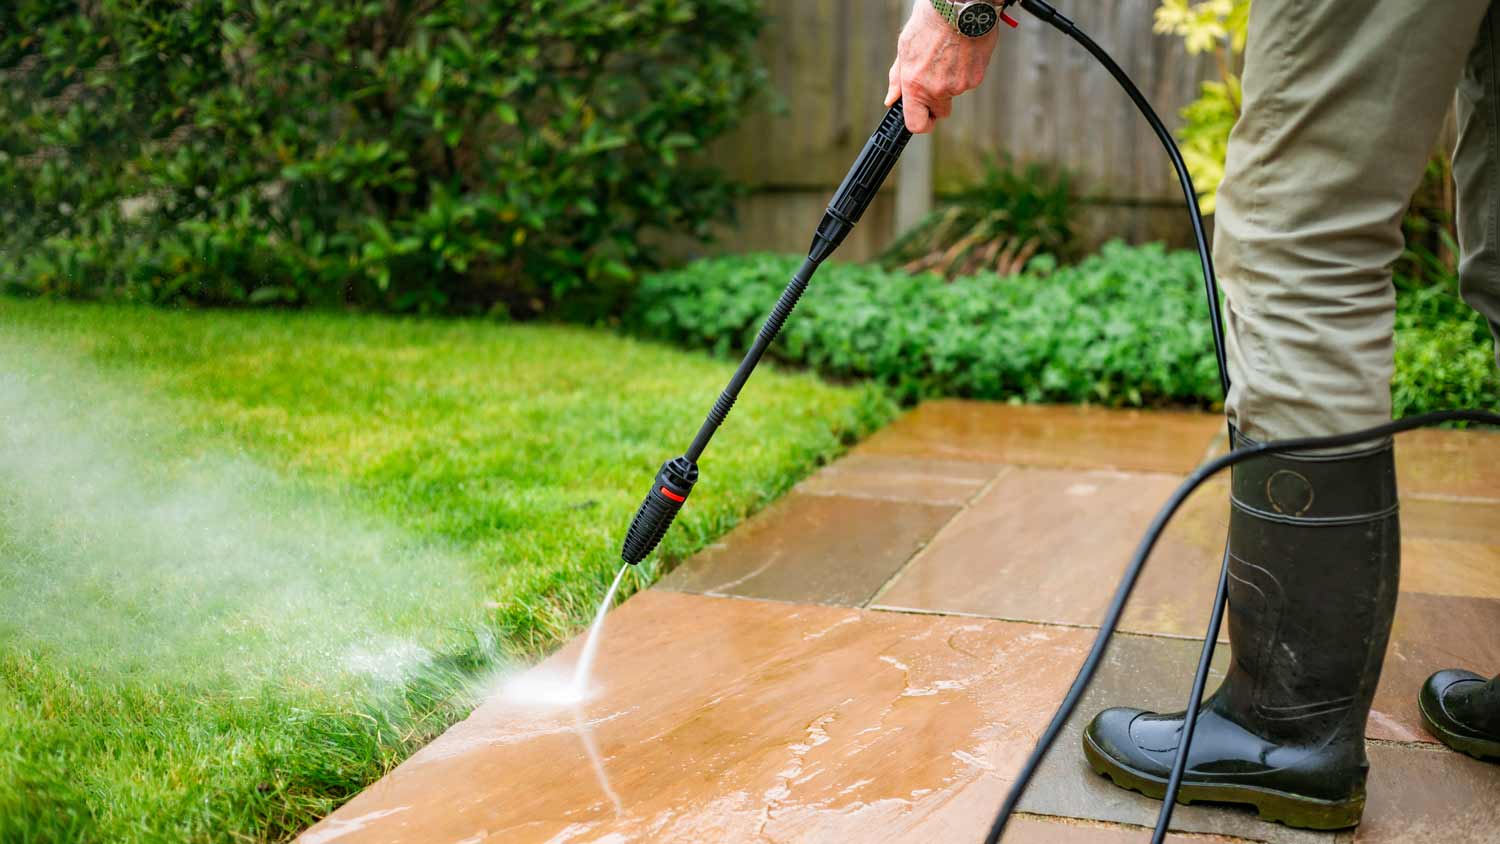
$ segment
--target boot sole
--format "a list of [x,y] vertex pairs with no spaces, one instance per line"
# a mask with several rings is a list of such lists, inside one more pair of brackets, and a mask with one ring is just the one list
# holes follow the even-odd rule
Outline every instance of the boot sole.
[[1500,742],[1470,737],[1455,733],[1443,727],[1429,714],[1423,701],[1419,698],[1419,709],[1422,721],[1427,730],[1449,748],[1479,760],[1489,762],[1500,762]]
[[[1354,827],[1360,822],[1365,802],[1364,793],[1346,801],[1325,801],[1270,789],[1244,785],[1207,785],[1183,781],[1176,802],[1184,806],[1199,802],[1229,803],[1253,806],[1261,819],[1296,828],[1319,830],[1334,830]],[[1157,800],[1165,799],[1167,780],[1123,765],[1101,750],[1086,733],[1083,747],[1092,769],[1118,786]]]

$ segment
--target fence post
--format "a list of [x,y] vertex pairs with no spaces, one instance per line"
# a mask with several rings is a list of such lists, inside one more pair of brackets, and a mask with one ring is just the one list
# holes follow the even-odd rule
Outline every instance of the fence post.
[[933,135],[927,134],[914,137],[904,153],[900,163],[896,186],[895,235],[899,235],[911,229],[934,208],[934,150]]

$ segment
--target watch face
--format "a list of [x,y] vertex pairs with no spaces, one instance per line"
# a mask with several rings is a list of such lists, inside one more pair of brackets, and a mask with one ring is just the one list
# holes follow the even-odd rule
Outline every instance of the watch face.
[[972,3],[963,9],[959,14],[957,24],[960,32],[964,35],[970,37],[979,37],[987,34],[995,27],[998,20],[998,15],[995,8],[985,3]]

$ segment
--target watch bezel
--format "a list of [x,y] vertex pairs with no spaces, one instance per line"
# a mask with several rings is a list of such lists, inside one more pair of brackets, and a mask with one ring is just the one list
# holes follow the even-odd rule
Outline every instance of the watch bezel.
[[[1000,4],[986,0],[969,0],[969,2],[954,2],[954,14],[952,23],[955,29],[962,35],[973,38],[981,38],[993,32],[1000,23]],[[964,13],[977,7],[986,7],[990,12],[990,22],[988,27],[978,32],[965,31]]]

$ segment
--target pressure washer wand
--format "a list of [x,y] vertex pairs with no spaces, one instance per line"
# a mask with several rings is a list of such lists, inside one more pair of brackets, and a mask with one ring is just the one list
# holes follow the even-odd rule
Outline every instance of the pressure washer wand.
[[697,461],[730,412],[740,392],[802,296],[818,267],[840,246],[864,214],[912,137],[905,125],[903,105],[899,100],[883,118],[836,192],[816,230],[807,258],[791,279],[726,388],[721,393],[685,454],[663,464],[630,526],[622,548],[622,559],[631,565],[640,563],[656,548],[689,496],[699,477]]

